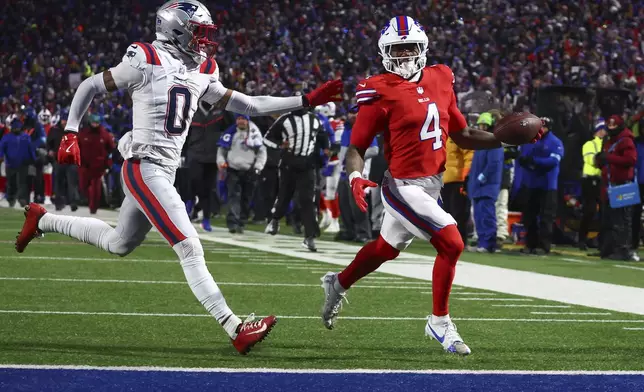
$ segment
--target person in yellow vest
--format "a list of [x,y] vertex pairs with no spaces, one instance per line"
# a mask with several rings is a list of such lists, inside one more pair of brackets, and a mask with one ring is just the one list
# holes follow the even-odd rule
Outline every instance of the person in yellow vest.
[[601,168],[596,167],[595,156],[602,151],[602,144],[607,132],[605,122],[603,118],[599,118],[595,126],[594,138],[586,142],[582,148],[583,166],[581,186],[582,186],[582,218],[580,224],[578,236],[578,245],[581,250],[588,249],[587,238],[590,226],[597,211],[597,207],[600,203]]
[[444,180],[444,187],[441,193],[444,209],[453,216],[457,223],[458,228],[464,243],[467,243],[467,228],[470,217],[470,211],[471,207],[469,198],[466,194],[465,178],[469,172],[474,152],[474,150],[468,150],[460,148],[451,138],[447,138],[447,155],[443,180]]

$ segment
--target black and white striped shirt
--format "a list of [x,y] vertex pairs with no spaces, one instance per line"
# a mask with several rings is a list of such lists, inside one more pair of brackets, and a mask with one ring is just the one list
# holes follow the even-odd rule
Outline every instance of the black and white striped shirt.
[[281,115],[267,132],[264,138],[264,143],[267,147],[276,148],[283,148],[289,153],[295,156],[302,157],[310,157],[316,150],[316,141],[319,131],[323,129],[320,121],[314,113],[305,110],[301,110]]

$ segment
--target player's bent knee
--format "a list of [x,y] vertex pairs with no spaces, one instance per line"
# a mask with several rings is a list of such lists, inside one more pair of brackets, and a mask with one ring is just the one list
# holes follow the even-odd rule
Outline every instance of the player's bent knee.
[[382,257],[382,259],[386,261],[395,259],[400,254],[400,250],[390,244],[380,235],[375,241],[376,247],[376,254]]
[[181,261],[182,260],[198,258],[204,259],[204,253],[203,248],[199,239],[195,237],[189,237],[174,245],[173,249]]
[[431,242],[439,253],[443,254],[450,259],[457,260],[463,251],[464,249],[464,244],[456,225],[448,225],[442,229],[432,237]]

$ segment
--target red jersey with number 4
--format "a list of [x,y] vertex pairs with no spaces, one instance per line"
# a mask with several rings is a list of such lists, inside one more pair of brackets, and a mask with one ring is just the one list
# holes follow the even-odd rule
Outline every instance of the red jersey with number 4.
[[375,76],[362,81],[357,86],[356,96],[359,109],[357,118],[351,134],[351,143],[362,150],[368,148],[377,133],[384,132],[384,152],[392,177],[401,179],[433,176],[442,173],[445,169],[447,138],[450,132],[457,132],[466,128],[466,121],[457,107],[455,95],[453,89],[454,76],[450,68],[444,65],[436,65],[423,68],[422,76],[418,82],[410,82],[395,74],[388,73]]

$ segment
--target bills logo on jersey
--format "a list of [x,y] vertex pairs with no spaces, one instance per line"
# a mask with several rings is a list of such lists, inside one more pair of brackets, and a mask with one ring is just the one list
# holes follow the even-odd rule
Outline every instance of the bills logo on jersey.
[[197,10],[198,6],[194,4],[183,2],[180,2],[169,5],[167,8],[175,8],[184,11],[191,19]]
[[423,87],[419,86],[418,88],[417,86],[417,90],[418,94],[422,95],[424,92],[424,91]]

